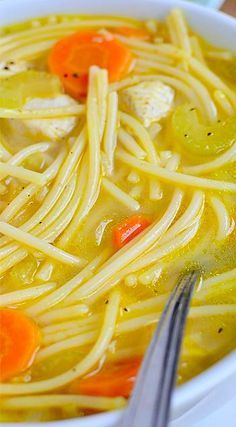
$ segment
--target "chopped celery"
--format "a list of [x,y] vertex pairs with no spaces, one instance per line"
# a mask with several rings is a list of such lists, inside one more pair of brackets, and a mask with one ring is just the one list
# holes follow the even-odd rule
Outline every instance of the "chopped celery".
[[21,284],[28,285],[32,283],[34,279],[34,276],[37,270],[38,266],[38,264],[36,260],[33,255],[28,255],[27,258],[22,261],[16,265],[11,269],[10,275],[13,280],[14,280],[15,284]]
[[176,142],[186,149],[190,152],[202,156],[207,155],[212,156],[216,155],[222,151],[228,149],[236,140],[236,121],[235,117],[229,117],[211,125],[205,125],[201,123],[199,114],[196,109],[188,105],[182,105],[177,108],[173,114],[171,122],[172,131],[174,135]]
[[21,108],[25,103],[28,99],[37,98],[50,98],[62,93],[62,88],[61,83],[58,77],[54,75],[45,72],[30,70],[24,72],[2,79],[1,78],[0,93],[0,108]]

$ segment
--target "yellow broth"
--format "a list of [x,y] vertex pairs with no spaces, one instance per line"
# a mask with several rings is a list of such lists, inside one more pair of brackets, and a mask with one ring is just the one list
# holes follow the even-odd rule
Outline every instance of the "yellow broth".
[[[121,296],[119,312],[117,323],[122,323],[140,316],[160,314],[164,307],[165,302],[183,270],[197,267],[201,269],[204,280],[234,269],[236,265],[235,229],[234,225],[236,210],[235,193],[205,188],[204,192],[205,204],[199,220],[199,228],[193,239],[186,245],[173,251],[157,260],[156,265],[163,268],[160,276],[144,284],[139,278],[155,264],[134,272],[132,278],[122,277],[116,287]],[[236,297],[235,276],[231,279],[210,288],[198,298],[204,286],[196,290],[187,324],[178,373],[178,383],[182,384],[206,369],[236,347]],[[113,230],[121,221],[135,213],[113,197],[102,187],[94,204],[79,226],[76,233],[62,249],[89,262],[106,250],[110,251],[108,259],[116,252],[113,240]],[[138,200],[140,207],[138,214],[144,215],[152,222],[161,220],[173,197],[173,189],[181,188],[184,194],[182,203],[174,219],[174,223],[183,215],[196,190],[193,186],[172,183],[167,180],[160,180],[163,197],[155,201],[149,199],[149,186],[150,176],[138,169],[139,182],[135,184],[126,179],[134,169],[120,160],[116,158],[114,170],[109,179],[125,192],[130,195],[134,187],[140,186],[141,190]],[[80,268],[63,264],[23,245],[18,245],[27,249],[28,254],[4,272],[0,261],[1,283],[1,294],[27,289],[42,284],[43,280],[37,274],[45,263],[50,263],[53,272],[45,282],[55,282],[58,289],[79,273]],[[40,324],[40,314],[33,316],[41,331],[41,347],[39,353],[52,343],[63,341],[63,329],[60,331],[60,322],[72,321],[74,325],[66,329],[65,339],[80,333],[80,329],[76,325],[76,320],[83,322],[96,316],[96,321],[92,326],[98,333],[102,326],[106,309],[110,302],[110,290],[99,293],[100,287],[97,295],[92,293],[73,302],[88,305],[88,312],[77,317]],[[155,328],[157,318],[129,330],[114,335],[105,353],[86,374],[96,373],[101,367],[105,368],[118,361],[143,356]],[[94,340],[85,345],[69,348],[45,358],[41,361],[36,359],[26,371],[10,379],[8,384],[17,385],[38,382],[55,377],[71,369],[86,357],[94,344]],[[180,155],[180,165],[177,170],[181,173],[185,167],[208,163],[225,151],[209,157],[189,151],[180,144],[172,129],[172,116],[178,106],[189,102],[176,89],[175,106],[169,116],[161,120],[162,128],[155,139],[154,145],[157,153],[170,151]],[[93,409],[69,405],[56,408],[4,409],[4,400],[15,395],[3,396],[3,408],[0,416],[2,421],[40,421],[70,418],[93,413]],[[207,44],[189,30],[189,37],[194,36],[199,41],[203,54],[214,51],[216,58],[206,56],[207,65],[233,91],[235,87],[235,58],[228,59],[223,62],[217,58],[218,49]],[[44,27],[71,22],[75,19],[91,20],[91,28],[94,17],[83,17],[75,15],[41,18],[2,29],[3,37],[21,35],[26,30],[34,32]],[[3,144],[12,154],[31,144],[41,142],[41,135],[36,134],[34,138],[20,129],[9,128],[8,119],[1,118],[1,136]],[[64,145],[67,154],[74,143],[63,138],[53,145],[47,158],[43,153],[32,154],[22,165],[27,169],[42,173]],[[216,236],[219,225],[211,203],[211,196],[217,197],[224,204],[231,222],[231,228],[228,234],[223,240],[217,241]],[[20,227],[40,208],[46,195],[35,194],[9,223]],[[235,163],[229,162],[221,167],[207,173],[198,175],[204,178],[236,184]],[[6,180],[7,191],[3,191],[0,198],[0,208],[2,213],[27,184],[16,178]],[[151,43],[155,43],[155,37],[162,37],[161,43],[173,44],[166,23],[157,22],[156,34],[150,33]],[[46,72],[48,51],[33,55],[30,59],[33,69]],[[204,307],[217,307],[222,305],[231,307],[231,311],[217,314],[205,314]],[[142,308],[135,311],[131,306],[164,295],[153,307]],[[10,305],[10,307],[28,311],[40,298],[22,303]],[[125,26],[135,25],[139,28],[150,29],[144,22],[121,18]],[[181,70],[194,74],[179,58],[172,58],[174,66]],[[46,332],[47,327],[58,324],[58,339]],[[229,116],[217,103],[218,121],[223,121]],[[66,298],[48,310],[63,309],[68,306]],[[60,388],[48,392],[68,394],[69,383]],[[207,82],[203,82],[212,97],[215,89]],[[143,76],[158,73],[150,68],[143,71]],[[81,126],[77,126],[70,134],[72,138],[77,136]],[[115,17],[95,17],[112,23]],[[113,24],[105,26],[106,30],[114,31]],[[60,236],[52,243],[60,247]],[[199,308],[199,315],[191,315],[195,308]],[[134,67],[129,77],[135,76],[137,72]],[[96,269],[90,276],[96,275]],[[235,106],[233,115],[235,120]],[[104,29],[103,25],[97,28]],[[58,39],[64,36],[59,34]]]

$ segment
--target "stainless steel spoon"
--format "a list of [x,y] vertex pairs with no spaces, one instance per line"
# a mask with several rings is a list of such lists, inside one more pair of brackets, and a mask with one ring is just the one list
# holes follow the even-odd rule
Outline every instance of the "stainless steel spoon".
[[191,271],[183,276],[175,288],[170,297],[160,320],[142,364],[130,402],[118,427],[166,427],[168,423],[171,397],[175,381],[178,362],[183,334],[189,307],[193,290],[200,277],[200,271]]

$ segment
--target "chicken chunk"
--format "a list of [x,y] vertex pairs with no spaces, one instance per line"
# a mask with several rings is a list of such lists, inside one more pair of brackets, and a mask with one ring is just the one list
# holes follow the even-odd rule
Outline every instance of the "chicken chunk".
[[142,123],[145,127],[149,127],[151,123],[158,121],[167,115],[170,111],[172,107],[174,98],[174,90],[170,87],[157,80],[153,81],[149,81],[143,82],[131,87],[126,88],[121,91],[121,104],[125,110],[129,112],[134,114]]
[[[24,120],[23,122],[27,129],[31,134],[39,134],[52,140],[57,140],[66,136],[71,132],[77,123],[78,119],[74,117],[69,117],[65,118],[59,118]],[[53,98],[34,98],[26,102],[23,109],[28,110],[58,108],[63,107],[67,107],[77,105],[77,102],[67,95],[60,95]]]
[[12,60],[13,61],[8,60],[10,61],[0,61],[0,77],[1,75],[5,77],[17,74],[31,69],[32,67],[31,63],[28,62],[23,60],[16,60],[18,61]]

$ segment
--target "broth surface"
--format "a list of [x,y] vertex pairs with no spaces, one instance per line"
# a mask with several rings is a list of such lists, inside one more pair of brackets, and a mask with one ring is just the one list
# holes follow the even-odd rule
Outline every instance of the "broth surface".
[[[50,16],[4,28],[0,46],[0,235],[1,309],[19,310],[35,322],[40,332],[40,345],[26,369],[2,381],[1,421],[41,421],[65,419],[123,407],[128,396],[119,384],[110,383],[109,375],[129,381],[138,373],[128,375],[124,367],[139,364],[144,354],[165,304],[182,271],[193,268],[201,268],[203,279],[193,298],[186,329],[178,374],[178,384],[182,384],[206,369],[235,348],[236,340],[236,230],[235,226],[236,210],[236,60],[233,53],[210,45],[189,28],[181,12],[173,10],[165,22],[151,20],[146,22],[117,17]],[[69,104],[47,104],[47,100],[68,94],[67,77],[49,71],[48,58],[58,41],[74,33],[93,30],[107,42],[114,39],[126,47],[133,57],[128,70],[112,82],[102,68],[92,67],[89,71],[88,92]],[[128,89],[136,87],[142,100],[146,95],[144,82],[161,82],[164,92],[171,88],[174,99],[168,111],[147,126],[139,116],[145,109]],[[114,232],[131,217],[137,226],[137,216],[144,218],[150,226],[120,249],[115,245]],[[55,77],[44,85],[45,73]],[[62,130],[60,120],[68,120]],[[36,144],[35,150],[23,151]],[[1,344],[5,350],[4,336]]]

